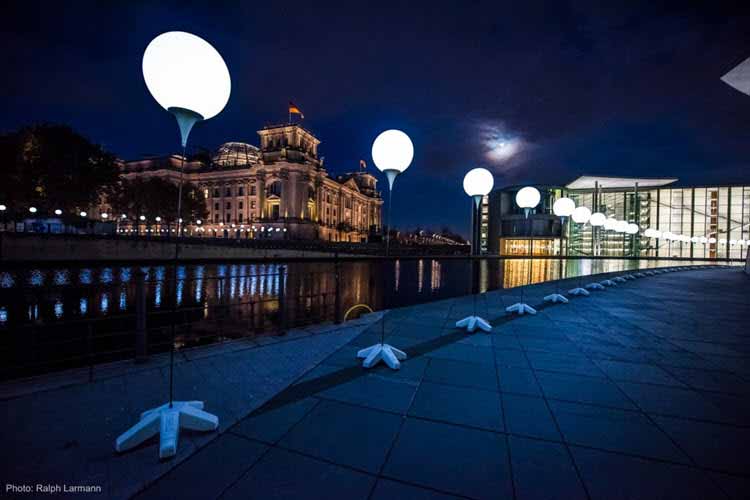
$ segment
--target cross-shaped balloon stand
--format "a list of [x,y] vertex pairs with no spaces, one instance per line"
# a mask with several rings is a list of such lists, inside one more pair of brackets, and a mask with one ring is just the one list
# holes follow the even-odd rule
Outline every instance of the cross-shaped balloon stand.
[[[531,186],[527,186],[519,190],[516,194],[515,200],[517,205],[523,210],[528,229],[529,243],[529,267],[527,279],[527,285],[530,285],[532,280],[533,254],[533,219],[529,218],[530,213],[539,203],[541,199],[541,195],[537,189]],[[525,290],[525,286],[521,286],[521,298],[519,302],[507,307],[506,312],[522,315],[527,314],[536,314],[537,310],[524,301]]]
[[[385,265],[387,266],[389,254],[390,238],[391,204],[393,185],[397,176],[408,168],[412,161],[414,152],[413,144],[407,134],[399,130],[392,129],[382,132],[375,140],[372,147],[372,156],[376,167],[384,173],[388,181],[388,222],[385,235]],[[390,345],[385,343],[385,332],[386,312],[384,311],[381,321],[381,329],[380,342],[357,352],[357,358],[363,359],[362,367],[371,368],[382,362],[392,369],[398,370],[402,361],[408,358],[406,353]],[[386,288],[384,283],[383,288],[383,303],[385,307]],[[382,280],[385,284],[385,272]]]
[[209,431],[217,429],[219,424],[218,417],[203,410],[205,404],[200,401],[174,401],[174,350],[176,330],[175,324],[177,309],[177,274],[182,226],[181,212],[183,175],[187,140],[194,125],[198,122],[215,116],[226,106],[231,90],[230,74],[222,57],[208,42],[194,35],[183,32],[167,32],[156,37],[145,50],[142,67],[144,78],[149,91],[157,102],[175,117],[180,131],[182,151],[178,192],[174,262],[172,273],[172,291],[173,295],[169,375],[169,399],[167,403],[142,413],[138,422],[116,439],[115,450],[121,452],[131,449],[159,433],[160,439],[159,458],[173,457],[177,452],[180,427],[197,431]]
[[464,177],[463,186],[465,193],[472,198],[472,209],[471,248],[470,265],[472,270],[470,280],[473,305],[473,314],[455,322],[455,328],[465,328],[467,332],[472,333],[478,329],[486,333],[491,332],[492,328],[488,321],[477,314],[477,308],[478,280],[476,275],[478,271],[476,259],[480,254],[481,212],[481,202],[484,196],[490,193],[494,185],[494,179],[492,173],[483,168],[476,168],[469,171]]

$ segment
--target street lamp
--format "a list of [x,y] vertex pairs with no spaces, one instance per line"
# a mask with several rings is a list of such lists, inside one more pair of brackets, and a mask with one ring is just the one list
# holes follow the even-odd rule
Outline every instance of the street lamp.
[[[183,177],[186,146],[190,131],[198,121],[207,120],[222,111],[228,101],[231,91],[231,81],[228,69],[222,57],[207,41],[187,32],[173,31],[159,35],[150,42],[143,55],[142,70],[146,86],[155,100],[176,118],[180,133],[182,150],[178,191],[177,213],[178,227],[172,277],[173,291],[177,289],[177,265],[179,257],[179,243]],[[218,426],[218,417],[203,411],[204,404],[200,401],[174,401],[174,347],[176,331],[174,318],[177,308],[177,294],[173,292],[170,354],[169,403],[144,413],[137,424],[116,439],[116,451],[123,451],[134,447],[154,435],[160,433],[159,458],[169,457],[176,454],[178,436],[180,427],[203,431],[215,430]]]
[[79,213],[80,217],[84,218],[88,215],[86,211],[82,211]]
[[7,206],[3,204],[0,204],[0,212],[3,212],[7,210]]
[[[537,189],[531,186],[527,186],[519,190],[516,194],[515,200],[518,207],[523,209],[527,223],[531,222],[529,234],[529,259],[528,284],[530,284],[532,275],[533,255],[533,221],[529,221],[528,217],[530,213],[539,203],[541,199],[541,195]],[[524,302],[524,293],[525,287],[521,286],[521,301],[506,308],[506,312],[516,312],[520,315],[527,313],[534,315],[536,311],[534,308]]]
[[55,215],[61,216],[60,215],[62,214],[62,210],[59,209],[55,209],[54,211]]
[[[492,173],[483,168],[476,168],[469,171],[465,176],[463,180],[463,187],[465,192],[473,199],[472,210],[475,215],[472,219],[478,221],[480,220],[480,207],[482,198],[491,192],[494,184],[494,179]],[[478,316],[476,310],[476,297],[479,291],[474,286],[474,273],[473,271],[471,277],[472,285],[473,307],[473,314],[456,322],[455,326],[458,328],[466,328],[469,333],[473,333],[476,327],[486,332],[490,332],[492,327],[486,320]],[[474,227],[472,227],[472,255],[478,255],[478,235],[474,235]],[[476,264],[472,259],[470,262],[473,269]]]
[[[408,135],[399,130],[391,129],[380,133],[372,144],[372,157],[377,168],[386,175],[389,186],[388,215],[386,237],[386,246],[385,255],[387,259],[389,252],[389,237],[391,216],[391,204],[393,185],[395,178],[409,167],[412,161],[414,153],[413,145]],[[357,358],[364,358],[363,365],[366,369],[374,366],[382,360],[386,364],[393,369],[400,369],[400,360],[405,360],[407,356],[404,352],[384,343],[385,333],[385,311],[381,320],[381,335],[380,342],[357,352]],[[383,286],[383,302],[385,306],[385,286]],[[384,280],[387,273],[383,273]]]
[[[575,209],[575,203],[571,198],[563,197],[555,201],[553,205],[553,214],[561,218],[561,233],[560,248],[562,253],[562,238],[565,232],[567,218],[571,216]],[[556,282],[556,289],[555,293],[545,296],[543,300],[546,302],[559,303],[568,303],[568,299],[563,295],[559,293],[559,284],[563,277],[562,255],[558,258],[559,265],[558,278]]]
[[37,212],[37,208],[33,206],[28,208],[29,212],[33,214]]

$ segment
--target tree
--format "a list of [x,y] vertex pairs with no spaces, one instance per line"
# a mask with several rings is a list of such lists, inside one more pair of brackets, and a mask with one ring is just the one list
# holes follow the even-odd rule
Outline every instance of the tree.
[[[141,215],[145,216],[151,224],[158,215],[164,223],[174,222],[177,217],[178,186],[172,182],[158,177],[138,177],[131,179],[122,179],[108,200],[114,214],[126,214],[131,218],[136,220]],[[207,211],[203,195],[197,187],[187,181],[183,184],[181,212],[183,220],[187,223],[193,222],[199,219],[205,219]]]
[[0,136],[0,202],[12,209],[20,209],[31,206],[49,212],[58,208],[69,213],[78,212],[98,203],[102,196],[108,194],[118,181],[119,170],[115,156],[64,125],[40,124],[25,127],[11,133]]

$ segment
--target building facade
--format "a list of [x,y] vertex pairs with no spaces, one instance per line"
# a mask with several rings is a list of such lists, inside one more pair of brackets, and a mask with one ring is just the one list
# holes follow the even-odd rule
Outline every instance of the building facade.
[[[675,178],[656,179],[583,176],[564,186],[537,186],[543,197],[535,213],[526,219],[515,205],[514,198],[520,186],[497,189],[489,195],[487,205],[488,219],[480,230],[488,235],[488,253],[507,255],[524,255],[530,253],[533,241],[533,253],[539,255],[559,255],[615,257],[656,257],[730,259],[744,259],[750,239],[750,186],[680,186]],[[641,229],[638,234],[628,234],[609,231],[586,224],[562,224],[560,218],[553,215],[551,208],[555,200],[563,195],[574,199],[576,206],[585,206],[593,212],[600,212],[610,217],[638,224]],[[690,242],[645,237],[643,233],[647,228],[693,237],[715,238],[715,242]]]
[[[185,163],[183,179],[199,188],[205,200],[208,217],[201,221],[185,221],[186,232],[192,235],[235,238],[315,239],[319,240],[357,242],[367,241],[380,232],[382,200],[375,177],[363,169],[334,178],[329,175],[318,155],[319,140],[311,133],[297,124],[284,124],[259,129],[260,147],[238,142],[229,142],[220,146],[209,162],[190,161]],[[124,162],[121,173],[125,178],[157,176],[179,183],[181,158],[175,156]],[[133,231],[124,223],[120,225],[124,231]]]

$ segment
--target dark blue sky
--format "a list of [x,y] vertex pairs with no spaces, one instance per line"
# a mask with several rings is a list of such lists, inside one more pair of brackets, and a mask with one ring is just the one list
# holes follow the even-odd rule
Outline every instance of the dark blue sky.
[[177,151],[177,127],[148,94],[140,70],[142,52],[151,39],[163,31],[186,30],[206,38],[223,54],[233,78],[233,92],[225,112],[197,127],[191,137],[192,144],[212,148],[232,139],[257,144],[257,128],[286,119],[286,103],[292,99],[305,113],[304,125],[322,139],[321,152],[333,174],[357,168],[360,157],[369,161],[371,141],[384,128],[401,128],[415,143],[415,162],[397,182],[394,200],[394,223],[401,226],[450,226],[465,233],[469,202],[460,188],[464,172],[480,165],[495,171],[497,186],[527,182],[562,183],[581,173],[618,175],[675,176],[688,183],[750,182],[750,99],[723,84],[718,78],[750,55],[750,13],[737,2],[703,2],[701,8],[682,2],[531,2],[312,2],[97,2],[37,2],[26,0],[4,5],[1,40],[0,132],[38,121],[65,122],[125,159]]

